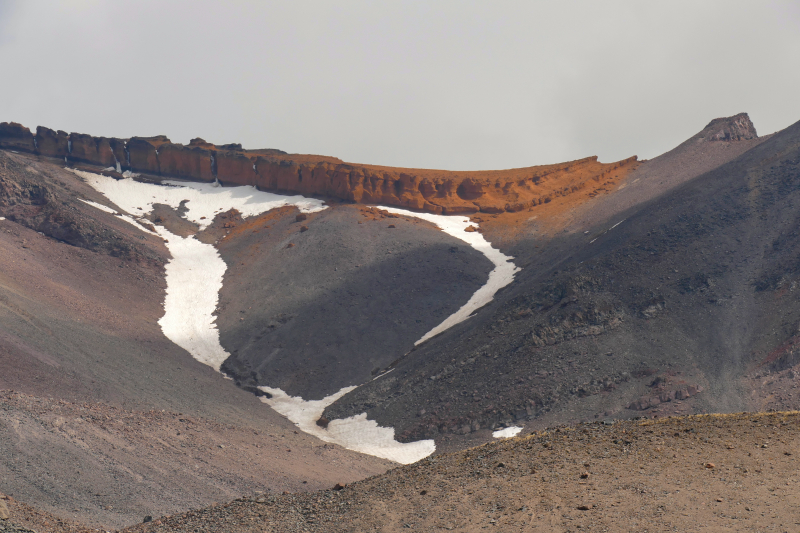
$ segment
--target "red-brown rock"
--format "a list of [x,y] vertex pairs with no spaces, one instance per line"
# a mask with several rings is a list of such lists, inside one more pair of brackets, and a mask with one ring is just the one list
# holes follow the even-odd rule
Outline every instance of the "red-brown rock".
[[37,152],[41,155],[52,157],[62,158],[69,155],[69,135],[65,132],[60,130],[55,131],[45,127],[37,126],[36,138]]
[[127,143],[127,148],[131,168],[136,171],[159,175],[160,173],[160,167],[156,150],[156,146],[145,138],[133,137]]
[[211,156],[213,152],[197,144],[189,147],[177,144],[162,144],[157,156],[161,175],[177,177],[207,182],[214,181],[214,176],[212,170]]
[[106,167],[113,166],[149,174],[209,182],[217,178],[226,185],[253,185],[263,189],[297,194],[326,196],[359,203],[396,206],[440,214],[500,213],[533,210],[536,206],[585,190],[590,197],[635,167],[635,157],[611,164],[600,164],[595,157],[559,164],[497,171],[460,172],[419,169],[407,169],[351,164],[332,157],[284,153],[278,150],[244,150],[240,144],[232,143],[218,147],[199,138],[192,139],[189,146],[174,144],[165,136],[135,137],[128,140],[98,138],[39,127],[35,137],[19,124],[2,124],[0,128],[0,147],[14,148]]
[[35,151],[34,137],[30,130],[20,124],[12,122],[10,123],[4,122],[0,124],[0,148],[20,151],[31,152]]

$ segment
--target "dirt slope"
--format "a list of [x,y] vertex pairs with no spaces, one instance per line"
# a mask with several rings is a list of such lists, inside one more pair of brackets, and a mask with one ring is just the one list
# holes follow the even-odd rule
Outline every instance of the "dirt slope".
[[0,278],[0,391],[0,491],[68,519],[108,528],[135,523],[148,514],[161,514],[229,499],[258,490],[273,491],[314,489],[346,478],[353,479],[384,471],[390,463],[328,446],[295,431],[294,426],[216,372],[198,363],[163,336],[156,321],[163,315],[164,285],[163,263],[168,257],[162,242],[107,213],[78,201],[78,197],[104,203],[103,198],[67,171],[44,160],[0,151],[0,217]]
[[217,246],[228,267],[221,292],[218,323],[223,347],[231,353],[222,370],[247,385],[267,385],[307,399],[320,399],[346,386],[362,384],[411,349],[416,341],[463,305],[484,284],[493,265],[485,256],[461,241],[418,219],[399,217],[356,206],[334,204],[330,208],[296,222],[296,210],[269,213],[250,221],[238,222]]
[[800,508],[796,465],[800,443],[800,415],[796,412],[751,415],[709,416],[621,422],[610,425],[599,423],[556,429],[429,459],[347,486],[344,490],[237,500],[232,503],[165,518],[131,528],[127,532],[182,532],[213,531],[221,533],[282,532],[391,532],[447,530],[473,532],[489,530],[533,532],[602,531],[795,531],[800,523]]

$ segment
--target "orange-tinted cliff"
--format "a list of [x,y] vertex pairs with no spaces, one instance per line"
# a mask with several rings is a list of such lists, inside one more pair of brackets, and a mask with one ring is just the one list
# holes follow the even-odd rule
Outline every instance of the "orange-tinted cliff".
[[611,164],[599,163],[595,157],[557,164],[496,171],[452,171],[396,168],[346,163],[334,157],[283,153],[279,150],[245,150],[238,144],[217,146],[200,139],[193,139],[188,146],[172,143],[164,136],[123,139],[96,137],[38,127],[35,135],[17,123],[0,123],[0,147],[107,167],[115,167],[153,175],[203,181],[218,179],[225,184],[254,185],[262,189],[332,197],[360,203],[389,205],[443,214],[519,212],[580,191],[582,196],[593,196],[611,178],[618,178],[635,166],[636,156]]

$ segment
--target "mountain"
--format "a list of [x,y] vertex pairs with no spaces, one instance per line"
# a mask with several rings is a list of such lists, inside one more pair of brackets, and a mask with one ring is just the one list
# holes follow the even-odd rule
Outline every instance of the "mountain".
[[[107,529],[261,492],[275,518],[297,502],[341,501],[318,490],[380,474],[397,464],[435,456],[360,484],[358,505],[389,505],[383,496],[403,476],[424,477],[439,460],[471,463],[482,451],[461,451],[509,435],[591,422],[585,431],[605,430],[615,419],[797,408],[795,350],[800,312],[792,297],[798,275],[796,202],[800,180],[800,124],[760,138],[746,113],[715,120],[676,148],[652,160],[603,164],[593,157],[560,164],[499,171],[456,172],[357,165],[332,158],[193,141],[184,147],[162,136],[113,139],[0,123],[0,405],[0,468],[4,493],[63,519]],[[647,439],[645,425],[613,425]],[[430,483],[451,483],[449,468],[428,478]],[[694,419],[680,419],[698,431],[704,426]],[[285,491],[312,493],[274,498]]]
[[[392,365],[393,372],[348,394],[327,409],[325,417],[341,417],[360,411],[397,430],[400,439],[435,438],[445,449],[488,438],[488,429],[522,423],[531,429],[557,424],[655,413],[659,415],[758,409],[763,396],[754,385],[754,376],[787,368],[795,363],[792,352],[800,312],[790,295],[796,282],[796,214],[800,129],[797,124],[764,140],[718,141],[696,136],[676,150],[637,168],[614,196],[640,189],[639,202],[625,209],[626,201],[613,206],[612,196],[584,209],[588,221],[574,224],[571,231],[522,237],[509,250],[523,268],[514,282],[468,322],[455,327],[405,355]],[[717,158],[722,151],[731,154],[729,160],[693,179],[691,165],[704,149]],[[669,167],[681,169],[670,189],[638,183],[670,175]]]

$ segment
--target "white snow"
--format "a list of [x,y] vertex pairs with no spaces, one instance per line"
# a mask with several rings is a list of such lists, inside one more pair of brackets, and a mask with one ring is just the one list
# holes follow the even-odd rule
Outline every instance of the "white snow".
[[433,223],[446,233],[465,242],[485,255],[496,266],[490,274],[486,284],[473,294],[469,301],[457,311],[427,333],[414,344],[418,345],[459,323],[465,321],[477,310],[491,301],[498,290],[510,284],[513,280],[515,273],[521,270],[512,261],[513,257],[507,256],[495,248],[478,232],[465,232],[466,228],[472,225],[468,217],[439,215],[427,213],[418,213],[402,209],[381,206],[380,208],[391,213],[420,218]]
[[260,191],[251,186],[231,187],[215,187],[209,183],[166,181],[167,186],[137,182],[133,180],[116,180],[105,176],[74,170],[72,171],[82,177],[94,188],[103,194],[123,210],[129,212],[137,212],[139,207],[145,213],[150,212],[154,203],[165,204],[177,209],[183,200],[187,200],[185,217],[203,229],[212,222],[216,212],[234,208],[240,211],[243,217],[253,216],[286,205],[296,205],[301,212],[308,213],[319,211],[325,208],[321,200],[306,198],[302,196],[286,196]]
[[4,217],[0,217],[0,221],[3,221],[7,219]]
[[227,266],[213,246],[196,240],[193,236],[181,237],[159,227],[159,234],[166,239],[168,248],[173,257],[166,266],[167,292],[164,305],[166,314],[158,321],[165,336],[186,350],[197,360],[219,371],[221,364],[230,356],[219,343],[219,332],[215,324],[214,312],[217,306],[219,293]]
[[[219,371],[220,366],[229,355],[220,344],[214,316],[226,266],[214,247],[190,237],[182,238],[157,225],[156,232],[163,238],[173,258],[166,266],[167,294],[165,300],[165,315],[158,321],[165,336],[188,351],[195,359]],[[162,203],[177,208],[186,199],[186,217],[203,228],[212,222],[215,213],[235,207],[245,216],[256,215],[284,205],[296,205],[303,213],[326,209],[321,201],[300,196],[290,197],[259,191],[253,187],[215,187],[211,184],[172,182],[167,186],[142,183],[131,180],[116,180],[105,176],[72,170],[126,212],[151,211],[154,203]],[[365,413],[345,419],[331,421],[326,430],[315,424],[326,407],[356,387],[347,387],[322,400],[306,401],[298,397],[291,397],[278,388],[261,387],[273,397],[262,400],[303,430],[327,442],[335,443],[349,449],[406,464],[420,460],[436,451],[432,439],[403,444],[394,440],[394,429],[379,427],[375,421],[367,420]],[[129,222],[141,227],[134,218],[97,203],[85,200],[83,201],[105,212],[117,214]]]
[[135,218],[127,214],[119,213],[113,209],[107,206],[88,200],[81,199],[79,200],[83,202],[96,208],[108,213],[116,215],[125,220],[131,224],[137,227],[141,230],[147,233],[154,234],[154,233],[145,227],[140,224]]
[[351,386],[342,389],[336,393],[321,400],[307,401],[301,398],[288,396],[283,390],[266,387],[259,387],[273,396],[269,399],[262,397],[262,401],[291,420],[303,431],[319,438],[324,441],[338,444],[348,449],[394,461],[403,464],[409,464],[425,458],[435,451],[434,440],[424,440],[407,443],[400,443],[394,440],[394,428],[379,427],[377,422],[367,419],[366,413],[347,418],[330,421],[326,429],[316,424],[326,407],[357,387]]
[[98,209],[107,213],[114,214],[118,213],[117,212],[117,211],[107,206],[91,201],[83,199],[80,199],[82,202],[92,206]]
[[108,168],[104,168],[103,171],[114,171],[116,170],[115,167],[106,167]]
[[[197,360],[219,371],[220,366],[229,355],[220,344],[214,316],[226,266],[214,247],[196,240],[193,236],[181,237],[157,226],[156,233],[163,238],[173,258],[166,266],[167,294],[165,300],[165,315],[158,321],[166,337],[185,349]],[[254,216],[284,205],[296,205],[301,212],[315,212],[325,209],[322,201],[301,196],[286,196],[260,191],[251,186],[221,187],[218,182],[210,183],[168,181],[163,185],[141,183],[131,179],[119,180],[96,174],[72,170],[126,213],[149,213],[157,202],[177,209],[183,201],[187,210],[184,216],[202,229],[208,226],[219,212],[235,208],[245,217]],[[286,417],[302,430],[327,442],[335,443],[352,450],[407,464],[420,460],[436,451],[433,439],[401,444],[395,440],[393,428],[379,427],[375,421],[367,420],[366,413],[343,419],[330,421],[326,429],[315,424],[326,407],[356,387],[347,387],[321,400],[306,401],[299,397],[292,397],[280,389],[263,386],[263,390],[272,396],[261,400]],[[487,282],[455,313],[420,339],[418,344],[470,317],[473,312],[492,300],[497,290],[509,284],[518,270],[509,257],[492,247],[480,233],[463,231],[471,224],[468,218],[461,216],[445,216],[381,207],[393,213],[425,219],[486,255],[496,265]],[[148,232],[134,217],[94,202],[83,200],[88,204],[109,213],[113,213]],[[493,434],[497,438],[516,435],[523,428],[506,428]]]
[[492,434],[494,438],[510,438],[515,436],[521,432],[523,428],[518,426],[512,426],[514,427],[509,427],[494,431]]

